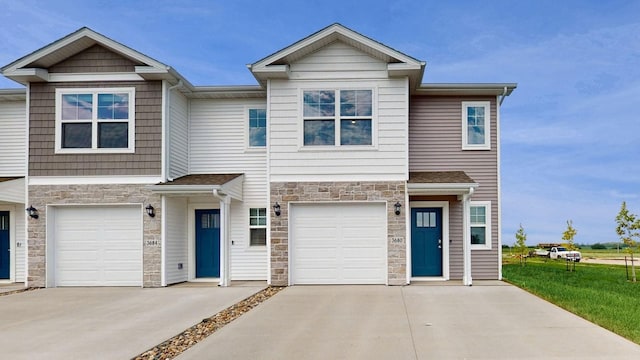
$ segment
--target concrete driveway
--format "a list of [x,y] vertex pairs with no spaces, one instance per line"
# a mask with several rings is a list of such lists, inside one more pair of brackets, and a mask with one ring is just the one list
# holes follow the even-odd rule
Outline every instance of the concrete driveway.
[[182,354],[178,359],[531,359],[640,359],[640,346],[635,344],[515,287],[499,282],[478,283],[472,287],[438,285],[395,287],[373,286],[296,286],[285,289],[267,301]]
[[263,283],[249,285],[220,288],[214,285],[197,285],[150,289],[132,288],[59,288],[43,289],[16,294],[0,296],[0,359],[129,359],[181,332],[189,327],[264,288]]

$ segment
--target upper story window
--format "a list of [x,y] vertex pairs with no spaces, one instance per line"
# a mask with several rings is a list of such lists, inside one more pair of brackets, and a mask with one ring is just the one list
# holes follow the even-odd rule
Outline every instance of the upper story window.
[[372,90],[312,90],[303,92],[303,118],[304,146],[316,146],[320,145],[329,146],[373,145],[373,111]]
[[249,109],[248,115],[249,127],[249,147],[266,147],[266,123],[267,119],[266,114],[266,109]]
[[462,148],[465,150],[490,150],[490,102],[462,102],[462,121],[463,131]]
[[488,201],[470,201],[470,219],[471,249],[491,249],[491,203]]
[[135,130],[135,88],[102,88],[98,89],[56,89],[56,153],[76,153],[99,152],[111,153],[134,152]]

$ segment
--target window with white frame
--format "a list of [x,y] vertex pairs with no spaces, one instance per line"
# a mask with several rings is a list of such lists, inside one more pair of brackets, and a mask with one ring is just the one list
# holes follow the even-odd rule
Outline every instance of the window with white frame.
[[135,88],[100,88],[96,89],[56,89],[56,151],[62,153],[113,152],[134,152],[135,146]]
[[248,112],[249,131],[248,135],[249,139],[249,147],[256,147],[258,148],[266,146],[266,123],[267,119],[266,114],[266,109],[259,109],[249,109]]
[[373,145],[373,90],[304,90],[303,95],[303,146],[352,146]]
[[480,102],[462,102],[462,125],[463,129],[462,134],[462,148],[465,150],[490,150],[490,102],[486,101]]
[[266,246],[266,233],[267,217],[266,208],[250,208],[249,220],[250,234],[250,246]]
[[491,201],[470,201],[470,219],[469,219],[471,239],[471,249],[491,249]]

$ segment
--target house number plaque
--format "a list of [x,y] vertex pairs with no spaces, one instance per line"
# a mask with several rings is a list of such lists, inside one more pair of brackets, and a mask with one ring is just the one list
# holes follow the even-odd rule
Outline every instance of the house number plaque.
[[145,240],[144,245],[147,246],[151,247],[156,246],[160,246],[160,244],[159,240]]
[[392,237],[391,239],[391,243],[404,243],[404,238],[402,237]]

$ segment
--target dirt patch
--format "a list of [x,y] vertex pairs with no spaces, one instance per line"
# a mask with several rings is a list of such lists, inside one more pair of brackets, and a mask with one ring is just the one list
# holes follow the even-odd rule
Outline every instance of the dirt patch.
[[[609,265],[625,265],[625,260],[616,258],[617,259],[612,259],[592,258],[585,258],[581,260],[584,263],[602,264]],[[640,265],[640,261],[637,258],[633,260],[636,265]],[[630,259],[626,261],[628,265],[632,265]]]

